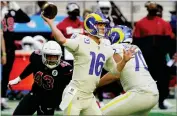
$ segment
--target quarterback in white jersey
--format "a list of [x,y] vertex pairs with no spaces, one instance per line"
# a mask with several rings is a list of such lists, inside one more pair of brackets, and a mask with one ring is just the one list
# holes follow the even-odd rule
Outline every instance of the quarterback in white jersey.
[[[110,38],[112,44],[111,46],[114,51],[115,51],[114,56],[115,61],[118,63],[123,56],[123,50],[126,50],[130,48],[135,48],[135,53],[133,56],[133,58],[128,61],[125,66],[121,73],[120,77],[120,81],[123,88],[126,93],[115,98],[103,107],[101,109],[104,115],[117,115],[124,116],[135,115],[144,116],[148,115],[148,112],[157,104],[159,95],[156,83],[151,76],[148,70],[148,68],[145,61],[141,51],[136,45],[132,45],[132,38],[131,29],[125,26],[123,26],[119,25],[111,29],[109,33],[108,32],[109,40]],[[108,73],[101,78],[100,82],[100,86],[102,86],[111,82],[118,79],[117,78],[117,77],[109,73]],[[120,55],[121,57],[118,56]]]
[[113,56],[114,52],[110,46],[105,46],[104,44],[100,44],[100,38],[104,37],[105,31],[105,27],[108,22],[104,15],[99,12],[95,12],[97,13],[92,13],[88,15],[84,21],[84,26],[87,32],[89,33],[88,36],[84,35],[77,34],[73,34],[71,38],[70,39],[66,39],[63,35],[60,30],[59,31],[53,23],[53,19],[49,19],[45,17],[42,15],[43,19],[47,22],[52,30],[54,36],[57,41],[67,48],[67,50],[71,52],[73,54],[74,58],[74,67],[72,79],[68,86],[65,89],[63,93],[63,97],[60,106],[61,109],[64,110],[64,115],[101,115],[101,111],[96,103],[95,96],[94,98],[93,92],[98,85],[103,67],[110,72],[115,75],[120,75],[120,73],[125,65],[127,61],[131,59],[132,53],[135,50],[131,49],[126,52],[124,50],[124,57],[122,61],[118,64],[114,61]]

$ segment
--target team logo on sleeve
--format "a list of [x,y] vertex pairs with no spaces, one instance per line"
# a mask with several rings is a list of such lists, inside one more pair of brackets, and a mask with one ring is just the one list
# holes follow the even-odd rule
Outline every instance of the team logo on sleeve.
[[84,38],[84,42],[87,44],[90,44],[90,42],[89,38]]
[[52,73],[53,76],[57,76],[58,75],[58,71],[57,70],[53,70]]
[[74,33],[74,35],[73,33],[70,39],[75,39],[77,36],[78,35]]

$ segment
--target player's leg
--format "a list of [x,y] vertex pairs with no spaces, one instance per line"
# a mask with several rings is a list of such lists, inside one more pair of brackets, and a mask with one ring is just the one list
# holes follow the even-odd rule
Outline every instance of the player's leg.
[[39,104],[37,111],[37,115],[54,115],[55,110],[57,105],[59,105],[58,101],[57,97],[58,98],[57,94],[56,96],[54,95],[47,95],[43,96],[43,95],[39,97],[39,99],[40,97]]
[[82,104],[81,100],[79,98],[79,94],[78,90],[77,92],[72,94],[72,95],[71,97],[71,93],[75,91],[76,88],[72,87],[69,85],[64,89],[62,97],[62,102],[60,104],[60,108],[64,110],[63,113],[63,115],[80,115],[81,110],[82,108],[81,104]]
[[31,93],[30,93],[26,95],[20,102],[16,108],[13,114],[14,115],[33,115],[37,109],[38,106],[36,96]]
[[55,107],[51,108],[50,107],[46,107],[39,105],[37,111],[37,115],[54,115],[55,109]]
[[94,96],[93,98],[87,99],[89,100],[84,100],[84,102],[86,109],[82,111],[82,115],[97,115],[101,116],[102,114],[101,110],[96,102],[96,100]]
[[7,51],[7,62],[4,66],[3,64],[2,71],[2,79],[1,84],[2,84],[1,88],[2,86],[1,91],[1,100],[2,98],[1,103],[3,107],[4,105],[4,108],[7,108],[8,107],[6,101],[7,96],[6,95],[7,90],[7,86],[9,79],[10,73],[12,69],[13,64],[14,62],[15,54],[12,50],[11,52]]
[[[69,116],[74,115],[80,115],[81,109],[80,104],[82,104],[82,103],[78,101],[80,100],[72,100],[72,101],[66,109],[64,110],[63,115],[65,116],[65,115]],[[76,104],[76,102],[77,102],[77,103]]]
[[117,97],[112,100],[102,108],[101,109],[103,113],[103,115],[116,115],[114,114],[123,115],[130,115],[141,112],[142,113],[147,111],[148,110],[149,110],[155,106],[158,101],[158,96],[154,96],[151,94],[142,93],[134,92],[128,92],[124,94]]
[[115,98],[108,103],[103,107],[102,106],[101,110],[104,116],[105,115],[115,115],[117,112],[117,115],[127,115],[129,114],[133,111],[129,111],[130,113],[128,113],[128,112],[129,108],[131,110],[130,107],[132,105],[128,105],[130,101],[131,102],[133,99],[134,96],[135,98],[135,94],[130,92],[128,92]]

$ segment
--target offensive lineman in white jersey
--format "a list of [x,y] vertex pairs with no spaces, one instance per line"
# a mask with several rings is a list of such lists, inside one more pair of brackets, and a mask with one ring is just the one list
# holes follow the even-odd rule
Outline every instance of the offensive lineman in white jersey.
[[105,27],[108,23],[108,21],[105,17],[104,15],[99,12],[95,12],[97,13],[92,13],[88,15],[84,21],[84,26],[87,32],[89,33],[88,36],[83,35],[79,34],[73,34],[71,38],[72,39],[66,39],[63,35],[60,30],[57,29],[53,22],[53,19],[50,19],[43,16],[43,12],[42,15],[43,19],[47,22],[50,27],[55,38],[58,42],[64,46],[73,54],[74,58],[74,67],[72,79],[69,84],[65,89],[63,93],[63,97],[60,106],[61,109],[64,110],[64,115],[102,115],[101,111],[96,103],[95,96],[94,98],[93,92],[98,84],[100,79],[101,72],[103,67],[112,73],[112,74],[119,75],[121,70],[122,70],[128,60],[130,60],[134,51],[133,49],[129,49],[128,51],[124,51],[124,57],[122,61],[118,64],[114,61],[113,56],[114,52],[110,46],[106,46],[102,44],[100,44],[100,38],[102,38],[105,34]]
[[[137,115],[144,116],[148,115],[148,113],[158,102],[159,95],[156,83],[151,76],[148,70],[147,66],[140,49],[135,45],[132,45],[132,30],[126,26],[125,26],[120,25],[113,28],[109,31],[108,36],[112,44],[111,46],[115,52],[114,57],[115,61],[118,62],[120,61],[123,51],[128,49],[131,47],[136,48],[132,59],[129,60],[126,64],[120,75],[120,81],[122,85],[124,90],[126,93],[122,95],[116,97],[103,107],[101,109],[103,113],[103,115],[118,115],[122,116]],[[103,86],[104,85],[112,82],[118,79],[119,78],[109,73],[108,73],[101,78],[99,86]],[[118,55],[116,54],[120,54],[120,56]]]

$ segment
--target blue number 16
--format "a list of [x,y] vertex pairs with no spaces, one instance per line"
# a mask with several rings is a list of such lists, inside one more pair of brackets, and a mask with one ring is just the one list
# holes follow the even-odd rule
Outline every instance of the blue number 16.
[[96,56],[97,55],[93,52],[90,52],[90,54],[92,57],[92,58],[89,71],[89,75],[93,75],[94,71],[96,76],[100,76],[100,75],[102,71],[103,65],[104,67],[105,56],[104,55],[100,53]]

